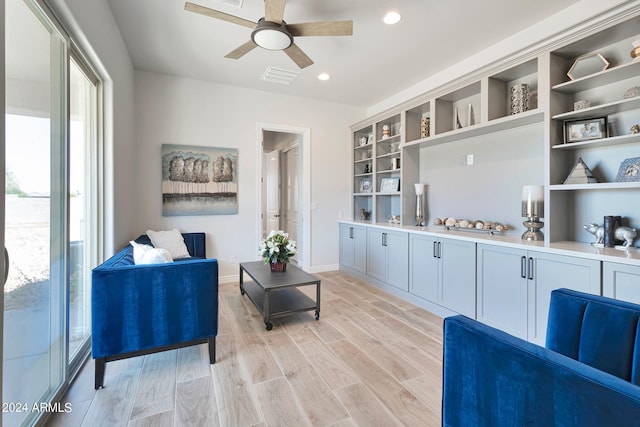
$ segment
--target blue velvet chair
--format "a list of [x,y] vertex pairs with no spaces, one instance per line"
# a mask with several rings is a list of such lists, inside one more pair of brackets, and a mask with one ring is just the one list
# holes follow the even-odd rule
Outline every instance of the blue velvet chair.
[[503,426],[640,426],[640,330],[638,326],[640,315],[639,305],[563,289],[552,292],[545,349],[463,316],[446,317],[444,326],[442,426],[498,427]]
[[[134,265],[132,245],[128,245],[92,271],[92,356],[95,360],[95,389],[103,387],[106,363],[110,361],[208,342],[210,363],[215,363],[215,340],[218,324],[218,264],[216,259],[206,259],[205,233],[184,233],[183,237],[191,257],[164,264]],[[147,235],[141,235],[135,242],[152,245]]]

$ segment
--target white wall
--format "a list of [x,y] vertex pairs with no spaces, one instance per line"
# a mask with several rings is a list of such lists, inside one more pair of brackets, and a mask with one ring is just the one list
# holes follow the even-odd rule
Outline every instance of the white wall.
[[[347,216],[350,208],[350,176],[349,125],[365,116],[365,108],[360,108],[164,75],[136,70],[135,86],[136,148],[133,179],[126,185],[135,187],[138,197],[132,210],[135,214],[135,236],[149,229],[177,228],[183,231],[203,231],[207,233],[207,256],[219,258],[221,280],[231,280],[238,275],[237,262],[257,259],[258,231],[260,207],[258,203],[260,150],[257,139],[257,122],[307,128],[311,128],[311,186],[310,203],[317,208],[311,211],[311,269],[316,271],[328,268],[338,268],[338,229],[336,221],[341,213]],[[229,147],[238,149],[238,185],[239,211],[238,215],[162,217],[160,147],[164,143],[203,146]]]
[[47,2],[82,49],[104,81],[105,145],[105,204],[104,208],[105,236],[105,255],[108,256],[128,242],[133,234],[136,213],[133,209],[136,198],[136,186],[131,185],[135,170],[134,155],[135,151],[134,130],[134,70],[125,45],[108,4],[106,0],[51,0]]

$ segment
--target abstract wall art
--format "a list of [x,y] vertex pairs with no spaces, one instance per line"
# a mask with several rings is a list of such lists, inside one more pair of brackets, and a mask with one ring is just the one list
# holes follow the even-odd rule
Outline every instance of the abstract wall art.
[[237,167],[238,149],[228,148],[208,147],[162,144],[162,216],[199,215],[229,215],[238,213],[238,174]]

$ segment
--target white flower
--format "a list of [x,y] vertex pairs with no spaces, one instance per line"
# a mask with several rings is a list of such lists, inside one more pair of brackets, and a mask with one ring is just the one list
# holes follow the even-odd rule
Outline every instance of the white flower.
[[289,239],[289,234],[281,230],[271,230],[267,238],[262,240],[259,246],[260,255],[264,260],[265,263],[270,262],[288,262],[289,258],[295,255],[297,250],[295,241]]

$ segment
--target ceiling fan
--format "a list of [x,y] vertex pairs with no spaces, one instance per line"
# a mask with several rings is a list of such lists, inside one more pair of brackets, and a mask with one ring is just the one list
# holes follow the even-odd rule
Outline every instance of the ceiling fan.
[[349,36],[353,34],[353,21],[329,21],[294,24],[288,24],[283,20],[285,0],[264,0],[265,6],[265,16],[259,19],[257,23],[249,20],[225,13],[189,2],[185,2],[185,10],[247,27],[253,30],[249,41],[225,55],[226,58],[238,59],[258,46],[270,50],[283,50],[300,68],[304,68],[314,63],[294,42],[293,37],[314,36]]

